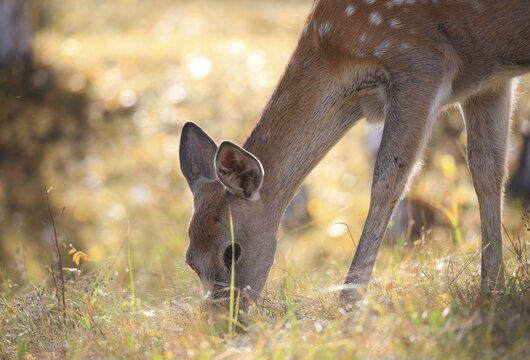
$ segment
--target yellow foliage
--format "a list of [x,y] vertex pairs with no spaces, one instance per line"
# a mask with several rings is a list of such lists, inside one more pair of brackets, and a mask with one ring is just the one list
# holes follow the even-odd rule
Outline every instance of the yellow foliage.
[[88,262],[88,257],[84,252],[76,250],[72,245],[69,245],[73,248],[67,253],[70,255],[74,254],[72,259],[74,263],[78,266],[79,266],[81,260]]
[[456,171],[456,164],[454,159],[451,155],[447,154],[443,154],[440,160],[440,162],[441,168],[443,173],[446,178],[452,181],[456,180],[455,179]]

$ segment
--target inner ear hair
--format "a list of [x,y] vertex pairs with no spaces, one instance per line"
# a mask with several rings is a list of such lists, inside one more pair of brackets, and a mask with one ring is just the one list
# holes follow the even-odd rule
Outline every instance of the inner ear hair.
[[220,145],[215,158],[215,168],[216,174],[220,182],[224,184],[229,192],[235,195],[251,201],[259,199],[259,191],[262,185],[263,179],[263,169],[259,160],[253,155],[239,146],[229,141],[224,141]]

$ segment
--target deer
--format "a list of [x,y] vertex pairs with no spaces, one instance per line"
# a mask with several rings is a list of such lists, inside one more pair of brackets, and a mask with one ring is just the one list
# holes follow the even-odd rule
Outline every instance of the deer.
[[[361,119],[383,126],[381,141],[374,166],[369,208],[362,233],[341,292],[341,297],[349,304],[359,299],[367,288],[379,248],[395,207],[409,185],[439,112],[451,105],[459,106],[463,115],[467,140],[467,162],[478,201],[481,226],[481,290],[489,294],[505,289],[502,249],[501,219],[512,103],[518,78],[530,70],[530,3],[526,0],[315,0],[292,56],[257,124],[242,147],[225,139],[219,145],[194,122],[186,122],[182,129],[179,153],[180,167],[193,195],[193,212],[188,229],[189,243],[186,253],[186,262],[197,274],[211,302],[226,298],[230,286],[231,264],[234,260],[235,289],[251,300],[259,299],[274,261],[279,225],[284,211],[304,179],[334,145]],[[234,246],[231,241],[230,216],[233,220]]]

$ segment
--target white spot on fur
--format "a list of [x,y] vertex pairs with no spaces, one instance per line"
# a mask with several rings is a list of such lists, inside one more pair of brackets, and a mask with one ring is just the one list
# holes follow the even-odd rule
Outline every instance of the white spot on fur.
[[347,6],[345,10],[345,14],[348,18],[349,17],[354,14],[355,9],[354,5],[351,4]]
[[388,40],[384,40],[379,46],[375,48],[374,52],[374,56],[379,57],[385,53],[388,48],[389,44],[390,46],[390,41]]
[[263,139],[266,144],[269,140],[270,136],[270,131],[266,131],[263,136]]
[[385,4],[386,8],[390,9],[391,8],[394,6],[398,6],[403,4],[404,0],[390,0]]
[[374,0],[364,0],[364,3],[368,4],[372,4],[376,1]]
[[306,23],[303,30],[303,35],[304,37],[307,33],[308,28],[309,24],[310,23]]
[[389,25],[393,28],[400,28],[401,26],[401,24],[399,20],[395,18],[394,18],[390,20]]
[[288,98],[288,92],[284,92],[277,98],[276,103],[277,108],[281,108],[284,105]]
[[374,12],[369,15],[369,21],[373,24],[377,26],[381,24],[382,20],[382,19],[381,15],[377,12]]
[[472,1],[471,1],[469,5],[474,9],[477,10],[482,10],[483,8],[479,1],[474,0]]
[[359,38],[359,42],[363,43],[364,42],[366,41],[367,37],[366,33],[362,33]]
[[331,27],[331,26],[330,22],[325,22],[321,24],[320,24],[319,28],[319,32],[321,36],[322,37],[326,35],[329,31]]

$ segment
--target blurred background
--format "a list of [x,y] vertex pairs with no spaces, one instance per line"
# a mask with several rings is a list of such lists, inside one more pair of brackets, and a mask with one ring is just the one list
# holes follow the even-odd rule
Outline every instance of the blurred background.
[[[54,189],[49,194],[61,246],[70,244],[86,253],[89,261],[76,264],[68,256],[64,263],[70,268],[97,269],[107,263],[125,262],[129,243],[139,288],[156,288],[178,281],[178,276],[191,274],[183,262],[187,241],[186,228],[192,209],[192,198],[178,165],[179,131],[186,120],[198,122],[215,140],[230,139],[241,144],[250,133],[291,55],[313,0],[226,0],[220,1],[142,0],[1,0],[0,7],[0,93],[0,281],[13,278],[18,284],[41,282],[48,274],[46,267],[54,261],[52,236],[44,186]],[[377,149],[377,137],[362,121],[339,143],[308,178],[302,196],[281,230],[275,270],[282,268],[306,276],[308,268],[338,267],[342,270],[349,265],[368,210],[373,152]],[[465,137],[458,109],[442,115],[426,155],[426,165],[416,179],[401,213],[414,215],[415,228],[406,235],[408,218],[397,219],[386,243],[406,245],[416,239],[427,240],[449,250],[454,242],[477,249],[480,235],[477,203],[465,161]],[[510,235],[522,233],[521,206],[530,199],[530,148],[528,144],[530,105],[530,78],[522,78],[514,120],[510,172],[515,175],[506,201],[504,223]]]

